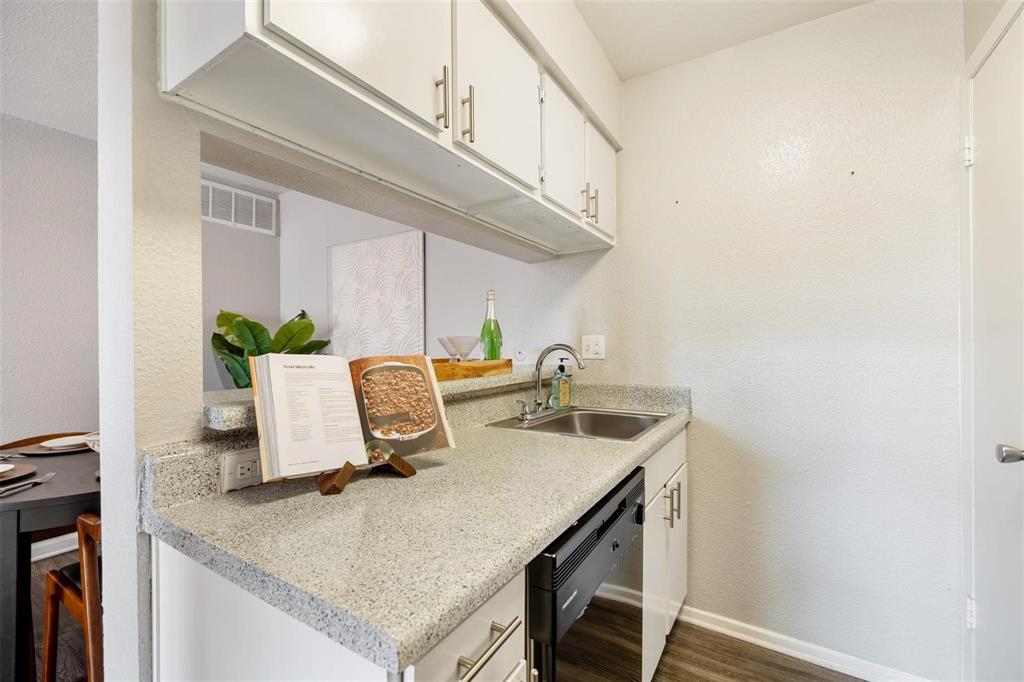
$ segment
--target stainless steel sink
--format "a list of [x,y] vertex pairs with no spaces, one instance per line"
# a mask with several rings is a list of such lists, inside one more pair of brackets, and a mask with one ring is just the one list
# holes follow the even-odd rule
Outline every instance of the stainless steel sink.
[[661,421],[671,415],[667,413],[580,407],[574,407],[564,411],[554,411],[549,415],[535,417],[525,422],[515,417],[491,423],[488,426],[587,438],[633,441],[639,438]]

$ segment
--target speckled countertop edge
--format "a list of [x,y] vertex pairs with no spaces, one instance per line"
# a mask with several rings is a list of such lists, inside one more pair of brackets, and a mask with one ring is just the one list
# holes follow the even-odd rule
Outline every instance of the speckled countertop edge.
[[[261,566],[241,558],[201,533],[193,533],[189,523],[177,523],[175,519],[188,519],[188,509],[196,496],[164,498],[169,507],[157,508],[155,482],[158,478],[157,466],[170,466],[190,444],[174,444],[147,452],[141,477],[142,529],[272,605],[389,671],[399,671],[427,652],[527,564],[531,558],[592,505],[620,479],[683,430],[689,421],[689,390],[684,388],[608,385],[590,385],[592,402],[607,402],[600,400],[602,393],[621,401],[625,391],[631,398],[629,407],[666,410],[666,403],[685,401],[685,409],[662,422],[635,443],[618,443],[616,464],[584,480],[575,481],[576,495],[561,502],[560,510],[532,524],[508,549],[507,555],[491,567],[477,566],[473,582],[461,594],[427,608],[426,625],[402,632],[391,631],[363,613],[362,617],[344,604],[328,602]],[[508,441],[512,433],[490,428],[486,432],[487,441],[505,440],[498,449],[519,446],[536,449],[537,442],[552,448],[553,455],[559,446],[559,441],[543,434],[530,434],[541,441]],[[251,437],[219,439],[216,447],[251,446]],[[463,434],[456,430],[456,442],[471,432],[477,441],[482,438],[477,426]],[[181,473],[163,477],[163,486]],[[206,444],[192,444],[191,448],[202,449]],[[650,403],[637,405],[646,396]]]

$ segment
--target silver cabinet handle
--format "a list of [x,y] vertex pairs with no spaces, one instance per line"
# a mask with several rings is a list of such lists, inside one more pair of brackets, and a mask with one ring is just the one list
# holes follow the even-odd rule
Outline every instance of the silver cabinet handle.
[[491,630],[501,635],[475,660],[462,656],[458,657],[458,665],[468,669],[466,675],[460,678],[460,682],[469,682],[475,678],[483,668],[518,628],[521,624],[521,619],[517,615],[507,627],[495,622],[491,622]]
[[999,463],[1015,463],[1024,460],[1024,452],[1017,448],[999,443],[996,447],[996,458]]
[[590,217],[590,204],[591,200],[590,191],[590,184],[591,183],[587,182],[584,189],[581,190],[581,194],[583,197],[583,204],[584,206],[581,213],[585,217]]
[[443,108],[441,113],[436,114],[436,120],[443,122],[443,128],[448,130],[450,123],[450,118],[449,103],[450,99],[449,86],[449,69],[446,64],[443,68],[443,74],[440,80],[435,81],[435,88],[442,87],[443,104]]
[[599,223],[599,190],[595,187],[593,194],[594,209],[593,214],[594,223],[596,224]]
[[462,130],[461,133],[464,136],[468,135],[470,144],[475,142],[475,86],[469,85],[469,95],[461,100],[463,105],[468,104],[469,116],[469,127]]
[[665,519],[669,521],[670,528],[674,528],[675,517],[674,510],[675,512],[674,497],[675,493],[674,489],[669,489],[666,495],[662,495],[665,499],[669,500],[670,505],[668,517]]
[[674,508],[676,520],[677,519],[681,520],[681,481],[677,481],[677,483],[674,491],[675,495],[675,504]]

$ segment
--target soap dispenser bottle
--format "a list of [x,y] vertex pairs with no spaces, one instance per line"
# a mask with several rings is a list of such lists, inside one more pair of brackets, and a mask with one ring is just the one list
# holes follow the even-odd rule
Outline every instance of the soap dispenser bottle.
[[571,403],[571,375],[567,372],[565,364],[569,358],[560,358],[560,363],[557,368],[552,377],[551,388],[551,395],[548,402],[550,408],[555,409],[567,409]]

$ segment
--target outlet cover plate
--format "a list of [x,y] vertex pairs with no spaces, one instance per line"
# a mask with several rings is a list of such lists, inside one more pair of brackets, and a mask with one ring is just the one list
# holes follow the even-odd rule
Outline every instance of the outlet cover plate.
[[221,477],[221,486],[222,492],[226,492],[256,485],[262,482],[262,477],[260,469],[260,460],[258,447],[249,449],[227,452],[222,456]]
[[583,359],[597,359],[604,360],[606,356],[605,353],[605,335],[582,335],[581,341],[582,355]]

